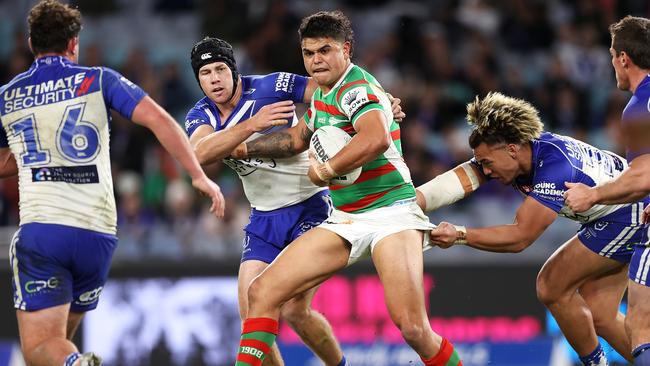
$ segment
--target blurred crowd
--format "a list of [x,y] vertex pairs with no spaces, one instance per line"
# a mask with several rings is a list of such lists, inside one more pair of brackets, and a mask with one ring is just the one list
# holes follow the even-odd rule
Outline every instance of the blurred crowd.
[[[386,90],[400,98],[407,117],[402,126],[402,146],[416,186],[472,156],[467,144],[469,129],[464,119],[466,103],[492,90],[527,99],[538,108],[548,131],[570,135],[614,152],[623,153],[618,123],[628,96],[616,90],[613,70],[610,63],[608,25],[628,14],[650,17],[650,4],[643,0],[502,0],[458,0],[418,1],[362,0],[341,1],[271,0],[194,1],[150,0],[138,5],[153,23],[156,19],[185,18],[195,23],[193,40],[208,35],[224,38],[234,44],[239,70],[244,74],[259,74],[282,70],[304,74],[297,35],[300,18],[319,9],[341,9],[351,18],[355,34],[353,61],[374,74]],[[146,257],[182,258],[193,257],[226,258],[239,256],[249,208],[236,175],[219,163],[205,168],[221,186],[227,199],[226,218],[217,221],[208,213],[206,200],[197,196],[177,164],[163,151],[149,132],[114,114],[111,133],[114,182],[118,202],[120,247],[117,259],[136,261]],[[188,65],[190,44],[180,45],[178,57],[158,57],[175,39],[172,33],[168,45],[143,42],[148,47],[131,47],[122,58],[112,57],[110,45],[102,44],[100,36],[86,43],[82,32],[80,63],[88,66],[103,65],[114,68],[139,85],[181,122],[187,111],[202,95]],[[444,219],[471,226],[510,222],[520,199],[512,188],[491,184],[469,200],[432,214],[433,221]],[[23,23],[17,22],[0,40],[8,50],[0,60],[0,85],[28,68],[33,58],[28,49]],[[123,0],[97,2],[78,0],[86,25],[130,16]],[[10,226],[18,224],[16,179],[0,181],[0,225]],[[555,234],[538,245],[553,249],[572,234],[572,224],[560,224]]]

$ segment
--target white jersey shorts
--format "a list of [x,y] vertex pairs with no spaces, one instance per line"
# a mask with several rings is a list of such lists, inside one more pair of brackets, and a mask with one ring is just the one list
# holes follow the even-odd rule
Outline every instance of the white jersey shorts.
[[[335,210],[325,222],[317,227],[334,232],[348,241],[351,245],[351,252],[348,261],[348,265],[355,263],[359,260],[370,256],[377,243],[388,236],[406,230],[419,230],[428,231],[436,227],[422,211],[412,198],[396,202],[389,206],[357,214]],[[427,232],[423,237],[423,250],[429,249],[429,236]]]

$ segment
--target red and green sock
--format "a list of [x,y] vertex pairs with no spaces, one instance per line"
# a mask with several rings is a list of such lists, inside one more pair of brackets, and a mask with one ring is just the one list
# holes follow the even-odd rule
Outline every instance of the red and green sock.
[[278,321],[270,318],[249,318],[244,321],[241,339],[235,366],[260,366],[263,360],[269,352],[275,340],[278,333]]
[[462,362],[458,354],[450,342],[443,338],[440,349],[436,355],[430,359],[426,359],[422,358],[422,360],[426,366],[463,366]]

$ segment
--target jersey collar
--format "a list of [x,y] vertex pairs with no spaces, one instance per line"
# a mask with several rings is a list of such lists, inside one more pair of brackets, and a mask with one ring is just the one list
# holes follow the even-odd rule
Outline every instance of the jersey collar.
[[342,75],[340,78],[332,88],[325,94],[322,96],[324,97],[328,96],[331,92],[335,90],[342,84],[345,79],[347,75],[355,65],[351,62],[350,63],[346,70]]

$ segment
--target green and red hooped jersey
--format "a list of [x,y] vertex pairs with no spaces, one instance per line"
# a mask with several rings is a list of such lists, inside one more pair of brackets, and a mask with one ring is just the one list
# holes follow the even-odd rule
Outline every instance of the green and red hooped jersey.
[[314,131],[323,126],[331,125],[340,128],[352,136],[356,135],[355,122],[365,113],[372,110],[380,110],[385,116],[385,122],[392,138],[392,143],[386,151],[373,160],[363,165],[361,175],[352,185],[346,186],[330,185],[330,191],[334,206],[339,210],[352,213],[359,213],[387,206],[397,201],[415,197],[415,189],[411,180],[410,172],[404,161],[402,154],[399,125],[393,119],[390,101],[374,76],[352,63],[341,78],[329,92],[324,94],[319,87],[313,95],[311,105],[304,117],[309,129]]

